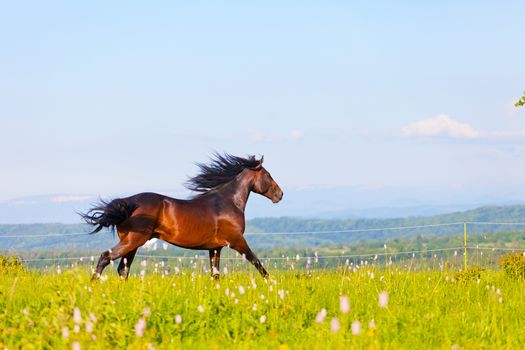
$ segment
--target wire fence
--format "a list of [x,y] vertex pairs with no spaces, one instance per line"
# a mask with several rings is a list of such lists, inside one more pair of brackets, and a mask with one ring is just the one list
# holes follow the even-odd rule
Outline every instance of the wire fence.
[[[385,242],[384,249],[379,250],[354,253],[342,251],[341,254],[327,253],[319,254],[315,249],[295,255],[284,255],[262,256],[263,264],[277,268],[294,269],[300,267],[308,269],[339,266],[343,265],[352,266],[364,265],[386,267],[397,264],[404,265],[408,262],[413,263],[417,258],[419,268],[467,268],[468,264],[495,266],[500,256],[509,252],[519,252],[525,254],[525,247],[519,247],[476,245],[468,244],[468,234],[467,227],[476,225],[513,226],[520,227],[525,226],[524,222],[487,222],[473,221],[471,222],[457,222],[391,227],[359,228],[332,230],[249,233],[244,235],[263,237],[290,235],[299,235],[310,236],[335,234],[339,235],[355,233],[399,231],[406,230],[416,230],[453,226],[463,227],[463,245],[443,248],[402,250],[398,251],[389,249]],[[184,267],[201,270],[207,272],[209,261],[207,255],[198,254],[190,256],[170,255],[139,253],[136,257],[141,260],[140,265],[146,267],[149,260],[155,267],[178,269]],[[55,256],[54,257],[44,256],[33,257],[29,256],[21,257],[22,262],[30,267],[47,270],[53,270],[52,266],[64,267],[95,266],[98,260],[98,256],[91,255]],[[14,239],[21,240],[39,237],[64,237],[85,236],[89,233],[49,233],[51,234],[0,235],[0,239]],[[233,251],[222,255],[221,260],[231,268],[242,269],[249,265],[241,262],[246,259]]]
[[[386,227],[364,228],[358,228],[334,230],[313,230],[309,231],[263,232],[248,232],[244,233],[245,236],[258,235],[256,236],[273,235],[305,235],[328,234],[361,233],[371,232],[390,231],[408,230],[443,227],[448,226],[471,225],[491,225],[514,226],[525,226],[525,222],[493,222],[471,221],[465,221],[463,222],[454,222],[404,226]],[[34,234],[0,235],[0,238],[19,239],[47,237],[85,236],[91,235],[87,232],[76,232],[74,233],[62,233]]]
[[[243,235],[255,235],[259,236],[266,235],[304,235],[327,234],[354,233],[379,232],[380,231],[393,231],[441,227],[448,226],[463,225],[465,222],[454,222],[450,223],[445,223],[421,225],[405,226],[378,228],[347,229],[337,230],[298,231],[276,232],[247,232]],[[43,234],[9,235],[1,235],[0,238],[8,238],[19,239],[43,237],[75,236],[89,236],[90,233],[85,232],[83,233],[59,233]],[[504,223],[510,225],[525,225],[525,223]],[[472,224],[477,224],[477,222],[472,222]],[[501,225],[502,223],[498,223],[496,224]],[[470,222],[466,223],[470,225]]]

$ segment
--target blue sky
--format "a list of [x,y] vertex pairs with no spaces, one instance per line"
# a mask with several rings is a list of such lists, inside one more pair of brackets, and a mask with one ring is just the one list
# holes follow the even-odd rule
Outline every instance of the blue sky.
[[174,2],[37,2],[15,1],[0,3],[0,200],[24,196],[54,193],[108,195],[133,192],[177,190],[196,169],[193,162],[206,160],[213,150],[242,154],[265,154],[267,168],[285,189],[309,186],[376,188],[389,187],[471,191],[482,194],[525,185],[525,110],[511,107],[525,89],[524,1],[359,2],[314,1],[215,2],[195,1],[178,4]]

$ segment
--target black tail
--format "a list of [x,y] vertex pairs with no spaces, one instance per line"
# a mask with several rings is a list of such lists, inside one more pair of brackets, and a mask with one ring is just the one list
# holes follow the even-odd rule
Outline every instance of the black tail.
[[83,220],[90,225],[97,226],[90,234],[96,233],[100,231],[105,227],[110,228],[114,230],[115,226],[123,222],[131,216],[133,212],[137,207],[136,205],[128,202],[124,199],[115,199],[110,202],[106,202],[100,199],[100,203],[97,206],[91,209],[86,213],[79,213]]

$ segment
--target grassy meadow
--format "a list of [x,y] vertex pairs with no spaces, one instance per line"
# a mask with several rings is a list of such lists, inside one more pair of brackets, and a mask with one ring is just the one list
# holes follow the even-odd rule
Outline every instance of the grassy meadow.
[[89,268],[81,267],[47,271],[3,272],[0,281],[0,349],[99,349],[118,348],[141,349],[348,349],[435,349],[521,348],[525,342],[525,283],[519,279],[512,279],[499,270],[485,270],[465,277],[446,270],[414,271],[409,264],[402,267],[342,266],[335,269],[273,271],[271,280],[265,281],[250,268],[223,274],[219,281],[211,280],[208,275],[192,268],[182,268],[168,274],[151,272],[131,276],[127,282],[122,282],[112,270],[99,281],[91,282]]

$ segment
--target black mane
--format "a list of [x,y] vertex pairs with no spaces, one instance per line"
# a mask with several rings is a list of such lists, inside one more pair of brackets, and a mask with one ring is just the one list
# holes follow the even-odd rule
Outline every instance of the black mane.
[[240,157],[227,154],[222,155],[215,152],[209,164],[198,163],[196,164],[201,170],[200,174],[188,180],[185,185],[189,189],[196,192],[205,193],[215,188],[232,180],[246,168],[255,168],[260,164],[260,160],[256,160],[255,156],[250,156],[247,158]]

